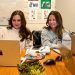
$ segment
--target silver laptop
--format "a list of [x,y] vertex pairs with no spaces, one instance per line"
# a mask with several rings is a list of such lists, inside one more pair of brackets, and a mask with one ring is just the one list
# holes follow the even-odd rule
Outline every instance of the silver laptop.
[[16,65],[20,63],[20,45],[18,41],[14,40],[0,40],[0,66],[18,66]]

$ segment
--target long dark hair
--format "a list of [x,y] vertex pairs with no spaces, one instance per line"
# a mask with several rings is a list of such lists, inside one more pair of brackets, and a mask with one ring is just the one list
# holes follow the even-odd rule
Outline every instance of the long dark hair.
[[64,30],[62,18],[61,14],[57,11],[51,11],[48,16],[46,23],[47,27],[45,27],[46,29],[51,30],[51,28],[49,24],[49,19],[50,15],[54,15],[57,23],[56,31],[55,32],[60,40],[62,40],[62,38],[63,30]]
[[12,22],[13,16],[18,15],[21,17],[21,26],[19,31],[19,35],[21,38],[20,42],[21,41],[23,41],[25,39],[30,39],[31,40],[32,39],[32,35],[30,31],[26,26],[26,20],[24,14],[21,10],[18,10],[14,11],[11,15],[11,16],[9,20],[9,26],[6,28],[11,29],[13,28]]

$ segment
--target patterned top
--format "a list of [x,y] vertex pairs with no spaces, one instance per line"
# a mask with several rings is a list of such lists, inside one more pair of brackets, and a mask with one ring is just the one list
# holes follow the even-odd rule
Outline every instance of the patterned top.
[[51,30],[48,30],[44,28],[42,31],[41,36],[42,45],[44,46],[55,47],[60,47],[62,44],[66,46],[66,47],[70,46],[69,48],[71,48],[71,42],[70,32],[69,32],[65,30],[65,32],[63,32],[62,42],[58,39],[57,35]]

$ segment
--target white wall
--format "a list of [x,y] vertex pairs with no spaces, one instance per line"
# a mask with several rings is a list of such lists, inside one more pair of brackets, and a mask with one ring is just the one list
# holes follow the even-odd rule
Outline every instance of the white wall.
[[56,0],[56,10],[58,10],[61,14],[63,18],[63,23],[64,27],[70,30],[70,31],[74,31],[75,33],[75,0]]
[[27,24],[27,26],[31,31],[36,30],[40,30],[45,26],[47,25],[45,24]]
[[[63,24],[65,28],[71,31],[75,32],[75,0],[56,0],[56,5],[55,9],[61,13],[63,20]],[[34,30],[42,29],[43,26],[45,26],[45,24],[28,24],[28,27],[32,30],[33,30],[36,29]]]
[[[75,0],[56,0],[56,8],[55,6],[56,10],[57,10],[61,13],[63,20],[63,24],[65,28],[71,30],[69,31],[74,31],[75,33],[75,8],[74,10],[75,6]],[[45,26],[45,24],[27,24],[27,26],[31,31],[34,30],[38,30],[42,29],[43,26]],[[24,0],[27,1],[29,0]],[[27,11],[26,9],[25,11]],[[25,15],[26,17],[26,14]]]

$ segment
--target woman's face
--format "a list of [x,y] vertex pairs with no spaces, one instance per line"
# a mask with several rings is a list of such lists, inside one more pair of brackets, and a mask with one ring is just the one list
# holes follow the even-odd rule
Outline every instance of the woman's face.
[[21,17],[18,15],[14,15],[12,19],[12,24],[15,29],[19,29],[21,26]]
[[51,26],[52,30],[55,30],[57,26],[57,24],[56,19],[54,15],[50,15],[49,18],[49,23],[48,21],[50,28]]

